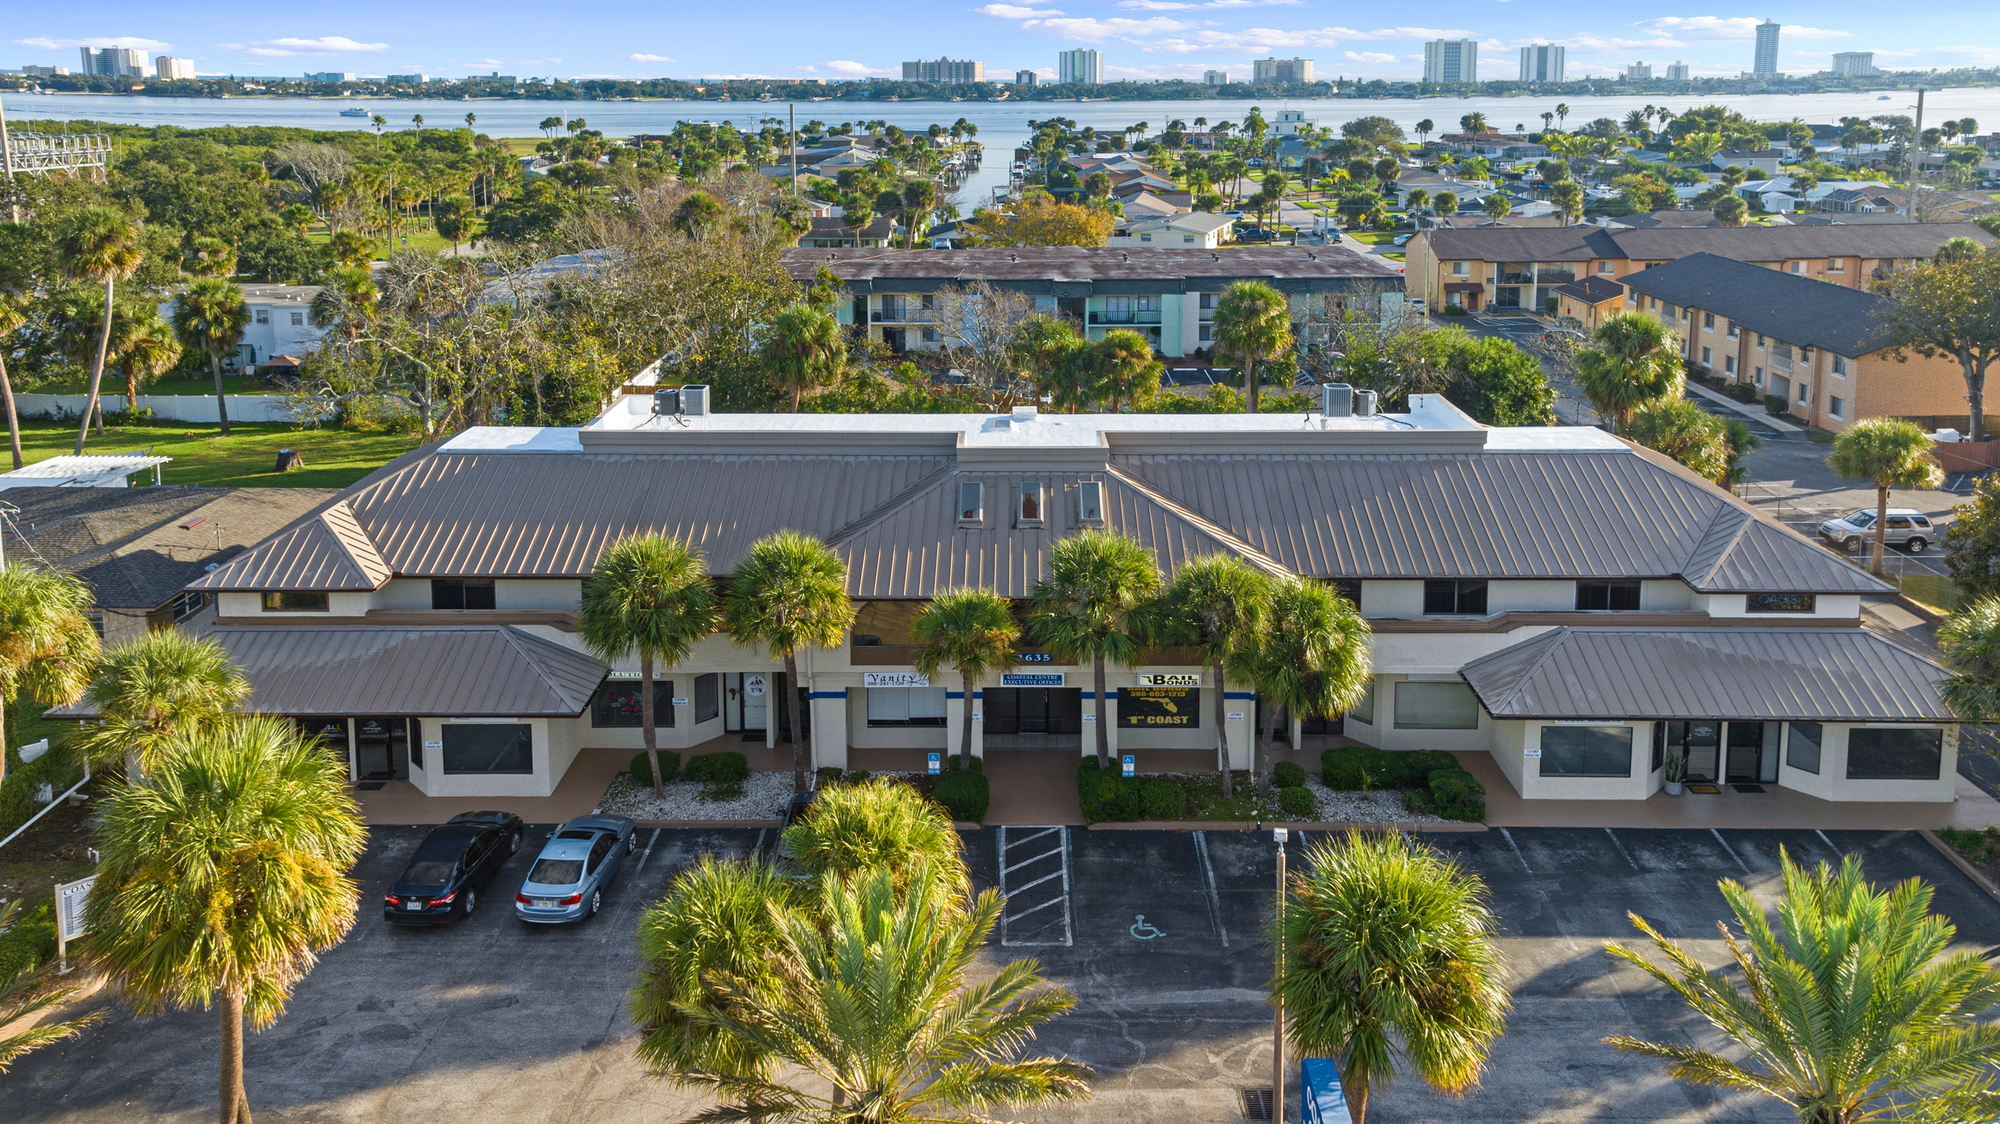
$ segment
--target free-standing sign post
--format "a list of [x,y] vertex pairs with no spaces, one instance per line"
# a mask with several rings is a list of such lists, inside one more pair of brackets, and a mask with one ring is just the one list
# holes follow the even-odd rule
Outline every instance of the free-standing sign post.
[[[1274,991],[1274,1054],[1272,1124],[1282,1124],[1285,1120],[1285,1073],[1286,1069],[1285,1016],[1283,998]],[[1287,829],[1277,828],[1272,831],[1276,847],[1276,939],[1275,944],[1276,970],[1281,975],[1284,967],[1283,930],[1286,900],[1286,855]]]
[[1136,759],[1134,754],[1123,754],[1121,758],[1122,775],[1126,777],[1132,777],[1135,775]]
[[92,875],[81,880],[55,885],[56,915],[60,971],[65,973],[69,970],[66,960],[66,946],[69,941],[79,938],[86,933],[85,919],[88,897],[96,876]]
[[927,757],[928,774],[932,775],[937,775],[941,774],[941,753],[937,752],[930,752]]

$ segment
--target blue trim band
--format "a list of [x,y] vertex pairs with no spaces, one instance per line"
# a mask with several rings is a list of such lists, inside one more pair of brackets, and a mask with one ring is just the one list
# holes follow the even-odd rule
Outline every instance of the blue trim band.
[[1247,699],[1252,699],[1256,697],[1255,693],[1243,692],[1225,692],[1225,699],[1236,699],[1240,700]]
[[829,691],[809,692],[809,699],[829,699],[833,698],[846,699],[849,694],[845,689],[837,691]]
[[961,699],[964,697],[963,692],[959,692],[947,691],[947,699]]

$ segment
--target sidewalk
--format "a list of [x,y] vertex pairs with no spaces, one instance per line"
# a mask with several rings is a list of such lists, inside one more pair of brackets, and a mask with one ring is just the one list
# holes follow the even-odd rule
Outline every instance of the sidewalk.
[[1770,414],[1761,405],[1754,407],[1690,380],[1686,384],[1687,390],[1753,420],[1771,427],[1782,433],[1805,433],[1804,428],[1781,420]]

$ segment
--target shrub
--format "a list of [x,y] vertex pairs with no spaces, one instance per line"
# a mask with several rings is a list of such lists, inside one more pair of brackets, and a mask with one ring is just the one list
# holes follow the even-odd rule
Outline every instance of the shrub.
[[57,950],[56,932],[51,903],[46,902],[16,920],[12,926],[0,935],[0,981],[13,978],[17,973],[32,970],[53,959]]
[[[642,751],[634,756],[628,768],[635,782],[650,787],[653,782],[650,762],[647,754]],[[658,752],[663,780],[671,780],[679,772],[681,764],[680,754],[674,752],[662,750]]]
[[1351,746],[1326,749],[1321,755],[1322,781],[1330,789],[1337,791],[1357,791],[1367,788],[1381,788],[1380,781],[1371,774],[1371,755],[1379,752],[1366,747]]
[[1129,822],[1140,819],[1142,808],[1140,791],[1141,783],[1137,778],[1124,778],[1114,769],[1100,769],[1094,757],[1085,757],[1080,762],[1077,773],[1079,803],[1086,823],[1109,821]]
[[[867,770],[855,770],[845,774],[841,779],[843,783],[858,784],[864,783],[871,779],[872,774]],[[839,771],[835,768],[834,772],[838,775]]]
[[1455,770],[1460,768],[1456,759],[1448,753],[1435,750],[1413,751],[1375,751],[1382,755],[1384,772],[1388,779],[1389,787],[1404,788],[1423,787],[1430,776],[1439,769]]
[[1765,395],[1764,404],[1768,414],[1772,416],[1782,416],[1788,413],[1788,401],[1781,395]]
[[748,779],[750,771],[746,756],[739,752],[727,751],[697,755],[687,761],[685,767],[685,778],[693,782],[715,785],[740,784]]
[[1181,818],[1184,814],[1187,793],[1181,786],[1171,781],[1159,778],[1142,780],[1138,786],[1139,800],[1144,820],[1169,820]]
[[843,772],[838,766],[823,766],[815,770],[820,786],[825,786],[840,782],[843,778]]
[[1331,748],[1323,752],[1321,762],[1324,784],[1337,791],[1352,791],[1394,788],[1406,789],[1423,787],[1431,773],[1441,769],[1459,769],[1457,761],[1447,752],[1432,750],[1406,751],[1387,751],[1361,746]]
[[[946,753],[944,757],[942,768],[944,772],[954,772],[960,770],[959,755],[955,753]],[[969,771],[974,774],[983,774],[983,758],[974,754],[971,758]]]
[[1299,764],[1289,761],[1279,761],[1274,766],[1272,771],[1273,783],[1280,789],[1299,788],[1307,783],[1307,775],[1305,769]]
[[1756,387],[1747,383],[1735,383],[1730,385],[1729,392],[1740,401],[1746,404],[1756,402],[1760,396]]
[[1433,810],[1443,818],[1467,822],[1479,822],[1485,818],[1484,787],[1467,771],[1455,767],[1448,769],[1440,769],[1430,775],[1428,785]]
[[1284,814],[1295,820],[1309,819],[1315,814],[1316,802],[1311,791],[1303,786],[1282,787],[1278,793],[1279,807]]
[[990,782],[980,772],[952,770],[941,774],[934,787],[933,794],[936,800],[946,808],[954,821],[982,822],[990,803]]

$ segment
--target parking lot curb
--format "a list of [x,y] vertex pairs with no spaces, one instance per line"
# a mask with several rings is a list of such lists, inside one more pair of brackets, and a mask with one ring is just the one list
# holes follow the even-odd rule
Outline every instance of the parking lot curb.
[[1965,874],[1991,897],[2000,902],[2000,888],[1970,863],[1932,830],[1922,829],[1919,834]]
[[1933,624],[1942,623],[1944,617],[1935,609],[1918,601],[1899,591],[1893,599],[1902,607],[1928,622]]
[[1303,831],[1339,832],[1352,831],[1445,832],[1483,832],[1489,829],[1482,823],[1395,821],[1373,822],[1321,822],[1195,821],[1121,821],[1090,824],[1088,830],[1123,831],[1146,830],[1177,831],[1229,831],[1248,832],[1276,828]]
[[635,820],[637,829],[761,829],[783,827],[783,820],[776,818],[763,819],[713,820]]

